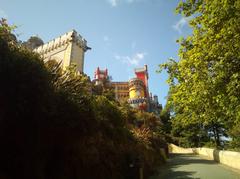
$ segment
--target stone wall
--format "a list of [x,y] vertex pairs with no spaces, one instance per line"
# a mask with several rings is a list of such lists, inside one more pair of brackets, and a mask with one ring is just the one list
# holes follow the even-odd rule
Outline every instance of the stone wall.
[[240,169],[240,154],[239,152],[227,151],[218,150],[214,149],[204,148],[196,148],[194,152],[202,156],[208,157],[210,159],[214,160],[219,163],[224,164],[233,168]]
[[173,144],[170,144],[168,145],[169,153],[178,153],[189,154],[193,154],[193,152],[192,148],[185,148],[179,147]]
[[185,148],[179,147],[173,144],[169,144],[169,153],[180,153],[197,154],[201,156],[203,156],[215,161],[233,168],[238,169],[240,170],[240,154],[239,152],[225,151],[213,149],[207,148]]

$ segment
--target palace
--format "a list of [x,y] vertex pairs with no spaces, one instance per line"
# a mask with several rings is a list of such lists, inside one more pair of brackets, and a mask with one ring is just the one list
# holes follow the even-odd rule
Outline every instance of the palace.
[[[156,114],[160,114],[161,106],[159,103],[156,95],[152,97],[152,93],[149,93],[148,80],[148,69],[146,64],[143,68],[136,68],[134,71],[136,77],[129,80],[130,81],[117,82],[111,81],[107,69],[101,71],[99,67],[95,71],[93,83],[96,85],[103,85],[106,83],[113,89],[115,96],[115,100],[122,102],[127,102],[134,108],[144,111],[152,112]],[[65,69],[73,64],[76,65],[77,71],[79,73],[83,73],[84,69],[84,55],[87,50],[92,49],[87,46],[87,41],[80,35],[74,30],[72,30],[38,47],[33,50],[38,53],[43,57],[44,61],[55,60],[61,64],[63,69]]]
[[137,68],[134,70],[136,77],[129,80],[130,81],[126,81],[120,82],[110,81],[110,77],[108,75],[108,71],[107,69],[103,70],[100,70],[99,67],[96,69],[93,81],[95,85],[103,85],[105,79],[109,85],[113,90],[115,95],[115,99],[120,102],[128,102],[133,108],[138,109],[142,111],[146,111],[155,113],[155,114],[159,115],[162,108],[158,101],[158,97],[156,95],[152,96],[152,93],[149,93],[148,82],[148,70],[147,65],[143,65],[145,66],[142,68]]

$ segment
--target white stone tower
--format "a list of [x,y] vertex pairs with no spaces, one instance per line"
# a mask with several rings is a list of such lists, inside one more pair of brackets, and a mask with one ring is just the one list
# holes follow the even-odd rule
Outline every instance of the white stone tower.
[[68,32],[61,36],[56,38],[41,46],[33,50],[38,53],[43,57],[45,61],[51,60],[55,60],[62,63],[62,68],[65,69],[71,64],[76,64],[78,72],[82,73],[84,69],[84,54],[87,50],[92,49],[87,46],[87,41],[83,38],[74,30]]

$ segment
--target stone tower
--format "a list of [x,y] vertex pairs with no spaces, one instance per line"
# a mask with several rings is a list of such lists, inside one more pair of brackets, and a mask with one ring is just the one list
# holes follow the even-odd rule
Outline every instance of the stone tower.
[[69,65],[74,64],[75,64],[79,73],[82,73],[84,69],[84,54],[87,50],[92,49],[87,46],[87,41],[80,36],[75,30],[66,33],[62,35],[35,49],[33,50],[36,52],[40,54],[44,59],[44,61],[55,60],[58,62],[61,62],[63,70],[64,69],[66,69]]

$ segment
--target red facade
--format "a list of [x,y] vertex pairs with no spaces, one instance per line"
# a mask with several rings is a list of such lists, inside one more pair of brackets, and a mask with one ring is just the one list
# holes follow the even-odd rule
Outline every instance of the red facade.
[[145,91],[144,89],[145,93],[145,97],[146,97],[150,96],[148,94],[148,72],[147,65],[143,65],[145,66],[142,68],[135,69],[135,73],[137,78],[142,80],[143,81],[145,86]]

